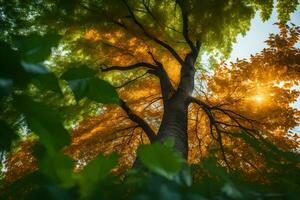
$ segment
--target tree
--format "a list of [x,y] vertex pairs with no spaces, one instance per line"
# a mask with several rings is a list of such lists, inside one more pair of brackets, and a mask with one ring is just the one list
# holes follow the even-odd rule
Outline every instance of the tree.
[[[33,87],[26,92],[40,100],[48,99],[47,104],[61,109],[65,115],[72,115],[70,107],[77,103],[79,106],[86,105],[100,108],[101,115],[84,120],[72,135],[72,143],[65,151],[78,161],[78,168],[82,168],[100,152],[110,152],[116,149],[125,155],[123,159],[125,165],[130,165],[134,160],[134,151],[140,143],[165,143],[169,137],[174,138],[173,150],[179,153],[184,159],[188,159],[192,162],[198,162],[202,159],[199,155],[206,155],[216,147],[220,163],[232,170],[249,168],[260,169],[266,165],[256,148],[250,149],[258,139],[264,142],[258,148],[273,147],[266,139],[276,143],[283,150],[287,152],[297,149],[299,143],[295,140],[290,140],[287,131],[296,125],[296,111],[287,106],[296,99],[297,93],[273,85],[272,81],[288,81],[292,75],[296,83],[297,75],[292,70],[297,71],[299,50],[292,47],[298,39],[299,30],[293,27],[289,29],[281,25],[281,35],[272,36],[268,42],[270,48],[255,56],[249,61],[238,61],[229,67],[217,66],[214,75],[210,78],[204,71],[205,67],[201,65],[201,55],[207,52],[212,54],[227,56],[236,37],[240,33],[244,34],[249,28],[251,19],[257,11],[261,12],[262,19],[266,20],[270,15],[273,5],[273,1],[134,1],[115,1],[78,1],[74,2],[58,1],[34,2],[24,5],[20,2],[16,5],[7,3],[4,7],[3,22],[6,28],[2,38],[15,45],[11,27],[15,33],[20,34],[54,28],[63,36],[59,46],[48,64],[50,69],[61,79],[66,80],[60,82],[65,98],[58,101],[56,94],[50,92],[39,96],[42,92]],[[286,22],[290,12],[295,11],[298,1],[278,1],[277,6],[281,22]],[[255,87],[262,84],[264,89],[283,97],[276,99],[277,104],[267,106],[258,103],[266,100],[259,92],[249,86],[249,81]],[[276,78],[258,79],[266,74],[257,71],[266,68],[260,64],[270,60],[270,69],[265,72],[274,75],[284,62],[288,68],[285,72],[276,74]],[[20,157],[24,151],[19,151],[7,161],[14,167],[14,159]],[[88,101],[84,97],[102,103],[112,102],[119,104],[102,106]],[[98,78],[108,80],[118,91],[119,101],[111,89],[111,85]],[[250,110],[252,97],[258,104]],[[253,158],[258,161],[259,166],[254,166],[252,162]],[[31,111],[18,106],[25,114]],[[263,109],[266,113],[257,113],[257,109]],[[31,25],[31,30],[23,29]],[[247,77],[249,73],[253,74],[252,78]],[[242,156],[235,156],[237,151]],[[24,60],[31,63],[31,59]],[[291,37],[287,34],[290,30]],[[294,62],[290,63],[292,57]]]

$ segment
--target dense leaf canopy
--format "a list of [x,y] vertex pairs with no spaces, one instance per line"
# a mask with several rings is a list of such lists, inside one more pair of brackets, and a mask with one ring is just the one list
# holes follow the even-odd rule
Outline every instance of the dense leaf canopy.
[[[299,97],[298,85],[300,78],[300,49],[295,47],[300,35],[300,27],[288,23],[290,14],[295,10],[299,2],[295,0],[235,0],[61,0],[27,1],[14,0],[7,2],[1,0],[0,15],[1,32],[0,55],[1,60],[0,79],[0,131],[1,178],[3,182],[0,194],[5,198],[17,199],[19,194],[25,199],[40,199],[45,193],[49,199],[191,199],[231,199],[296,198],[299,193],[299,135],[293,131],[299,121],[299,111],[290,105]],[[266,43],[268,47],[250,58],[230,63],[225,61],[237,36],[247,32],[252,19],[258,12],[263,20],[268,20],[274,7],[278,13],[279,34],[271,34]],[[188,154],[183,152],[178,140],[186,141]],[[203,64],[203,55],[210,57],[211,64]],[[163,137],[164,129],[176,138]],[[175,135],[180,128],[186,135]],[[135,169],[127,171],[133,165]]]

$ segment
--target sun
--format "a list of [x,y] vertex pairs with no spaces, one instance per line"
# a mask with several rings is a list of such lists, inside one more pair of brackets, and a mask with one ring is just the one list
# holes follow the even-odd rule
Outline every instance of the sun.
[[255,95],[253,99],[258,103],[262,103],[264,100],[265,99],[263,95],[256,95],[256,97]]

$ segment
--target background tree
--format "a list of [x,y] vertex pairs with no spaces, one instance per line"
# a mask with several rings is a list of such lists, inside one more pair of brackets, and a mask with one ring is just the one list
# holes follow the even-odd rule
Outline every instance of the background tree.
[[[175,141],[174,150],[181,153],[182,157],[198,163],[212,147],[216,147],[220,163],[230,169],[245,169],[245,166],[255,170],[266,165],[256,151],[248,148],[254,141],[267,139],[278,144],[282,150],[291,151],[298,147],[297,140],[291,140],[287,131],[296,125],[296,111],[288,106],[296,99],[298,93],[289,91],[288,86],[282,87],[274,85],[274,81],[288,81],[294,74],[289,69],[279,74],[282,63],[296,71],[299,64],[297,60],[299,50],[293,48],[300,31],[293,27],[289,29],[281,25],[281,34],[272,36],[268,42],[270,48],[255,56],[249,61],[239,61],[229,67],[219,65],[211,78],[204,71],[205,67],[201,65],[201,55],[205,52],[227,56],[237,35],[246,32],[250,25],[250,20],[258,10],[263,19],[267,19],[272,11],[273,2],[243,1],[122,1],[80,1],[68,3],[61,1],[34,2],[29,4],[5,4],[2,18],[6,28],[2,38],[17,46],[12,35],[12,30],[19,35],[34,31],[43,31],[54,28],[63,36],[59,47],[54,51],[54,55],[46,64],[59,78],[66,80],[60,82],[64,98],[52,92],[42,94],[35,85],[28,89],[25,93],[32,95],[36,100],[47,99],[48,105],[59,107],[66,120],[66,125],[73,126],[75,122],[67,119],[78,111],[78,106],[92,108],[94,115],[97,110],[101,115],[84,120],[72,135],[72,143],[65,151],[78,161],[78,168],[82,168],[100,152],[108,153],[116,149],[124,155],[122,159],[124,165],[129,165],[135,160],[134,151],[140,143],[164,142],[168,137],[173,137]],[[287,22],[289,13],[296,9],[297,1],[291,1],[286,7],[287,1],[278,1],[277,6],[281,22]],[[106,103],[106,91],[110,91],[111,86],[94,77],[94,75],[108,81],[117,88],[120,100],[112,93],[107,93],[111,98],[110,102],[120,104],[103,106],[82,98],[86,96],[97,102]],[[19,151],[8,159],[8,166],[13,169],[25,151]],[[266,67],[271,79],[258,79],[264,74],[260,70]],[[278,102],[267,106],[263,101]],[[250,160],[257,160],[259,166],[255,166]],[[268,61],[270,68],[260,64]],[[256,101],[256,107],[250,106]],[[297,81],[296,74],[293,80]],[[264,113],[257,112],[263,109]],[[284,61],[282,54],[286,56]]]

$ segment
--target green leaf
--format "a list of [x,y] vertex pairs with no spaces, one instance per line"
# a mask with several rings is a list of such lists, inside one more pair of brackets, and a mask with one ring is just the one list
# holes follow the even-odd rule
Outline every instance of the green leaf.
[[217,158],[213,157],[207,157],[202,161],[201,166],[209,172],[220,179],[227,180],[228,178],[228,174],[225,168],[220,166],[217,161]]
[[73,80],[77,80],[82,79],[95,77],[96,73],[96,71],[87,67],[86,65],[81,65],[81,66],[74,68],[72,68],[66,71],[61,77],[63,79],[68,81]]
[[225,194],[233,199],[243,199],[243,196],[241,192],[237,189],[233,183],[229,182],[227,182],[222,188],[222,192],[226,193]]
[[138,156],[144,165],[152,171],[156,173],[169,179],[173,179],[177,173],[181,170],[184,164],[184,159],[178,153],[174,152],[173,151],[170,147],[160,144],[154,143],[156,144],[148,145],[141,145],[138,150],[137,153]]
[[70,144],[70,135],[64,127],[62,123],[59,115],[56,111],[45,105],[41,103],[35,102],[29,97],[24,95],[25,96],[16,96],[14,104],[17,109],[24,114],[28,123],[30,129],[39,136],[40,142],[44,145],[49,149],[59,150],[66,145]]
[[15,84],[22,87],[26,86],[31,79],[34,84],[38,87],[43,90],[51,90],[55,92],[61,93],[57,78],[46,68],[42,64],[38,63],[33,63],[22,61],[18,52],[11,49],[10,46],[4,43],[0,43],[0,56],[1,60],[0,77],[0,97],[6,96],[11,94],[14,83]]
[[50,90],[61,94],[61,90],[57,79],[52,72],[48,74],[43,74],[37,75],[32,78],[32,83],[42,90],[46,90],[44,91]]
[[167,138],[164,142],[164,146],[165,146],[171,149],[171,147],[172,149],[175,144],[175,139],[172,137]]
[[21,64],[20,63],[20,56],[18,52],[14,50],[7,44],[3,42],[0,42],[0,77],[1,81],[0,88],[0,94],[3,96],[9,95],[11,91],[12,84],[13,82],[19,86],[20,86],[24,87],[29,81],[30,77],[23,68]]
[[51,48],[57,45],[60,39],[59,35],[55,33],[49,33],[43,36],[36,34],[32,34],[32,35],[21,38],[18,39],[17,44],[20,51],[22,60],[26,62],[33,63],[38,63],[43,61],[48,58],[51,53]]
[[[31,190],[24,200],[42,200],[40,199],[47,200],[71,200],[73,199],[71,195],[67,193],[69,192],[60,187],[56,184],[52,183],[47,183],[49,184],[44,184],[39,186],[38,188],[36,187]],[[17,197],[16,199],[18,199]]]
[[0,151],[7,150],[5,151],[9,151],[11,147],[12,142],[17,139],[18,139],[18,136],[7,123],[2,120],[0,120]]
[[77,101],[78,101],[86,97],[89,98],[90,94],[90,79],[77,79],[79,80],[74,80],[68,81],[68,84],[71,89],[72,90]]
[[17,109],[24,114],[29,127],[33,132],[39,136],[39,142],[34,148],[34,154],[37,159],[39,169],[44,175],[48,177],[53,181],[59,184],[67,187],[73,184],[74,182],[72,178],[74,162],[71,158],[63,154],[62,148],[70,143],[70,136],[66,129],[64,128],[61,120],[59,115],[56,111],[45,105],[41,103],[33,101],[30,97],[24,95],[22,96],[15,96],[14,104]]
[[87,165],[80,173],[76,174],[76,178],[79,186],[80,188],[81,195],[85,197],[90,195],[98,186],[97,184],[99,184],[104,178],[108,176],[112,169],[117,165],[118,161],[118,154],[114,153],[106,157],[102,155],[100,155],[89,163]]
[[0,199],[11,199],[34,200],[41,200],[39,199],[48,200],[69,200],[74,199],[71,195],[70,190],[66,190],[43,174],[39,171],[34,171],[26,176],[22,177],[10,184],[11,185],[1,192]]
[[68,83],[74,94],[77,101],[78,101],[86,97],[97,102],[102,103],[114,103],[118,104],[119,103],[119,99],[118,95],[113,86],[109,83],[105,81],[95,77],[96,73],[96,71],[91,69],[86,66],[83,65],[77,68],[72,68],[65,72],[61,77],[61,78],[66,80]]
[[64,155],[63,151],[53,151],[52,149],[46,148],[40,143],[39,143],[34,146],[34,154],[37,159],[37,162],[39,167],[39,171],[49,178],[53,181],[65,187],[69,187],[73,185],[74,183],[73,178],[73,174],[74,162],[69,156],[65,155]]
[[24,69],[31,77],[31,82],[39,88],[39,89],[47,91],[47,90],[51,90],[53,91],[61,94],[60,86],[59,85],[58,80],[55,75],[46,68],[46,67],[39,63],[31,63],[21,62],[22,65]]
[[118,104],[119,102],[119,98],[117,93],[113,86],[109,83],[103,80],[96,78],[92,78],[94,79],[90,79],[89,84],[90,88],[89,86],[88,97],[91,99],[96,101],[100,103],[114,103]]
[[45,74],[49,74],[50,72],[45,66],[40,63],[30,63],[22,61],[21,60],[21,64],[23,68],[28,74],[35,75]]
[[0,99],[5,96],[7,96],[11,94],[13,85],[13,81],[10,79],[6,79],[0,78]]
[[191,186],[193,182],[192,178],[192,174],[190,168],[186,167],[185,167],[178,173],[177,173],[173,180],[179,184],[179,185],[190,186]]

